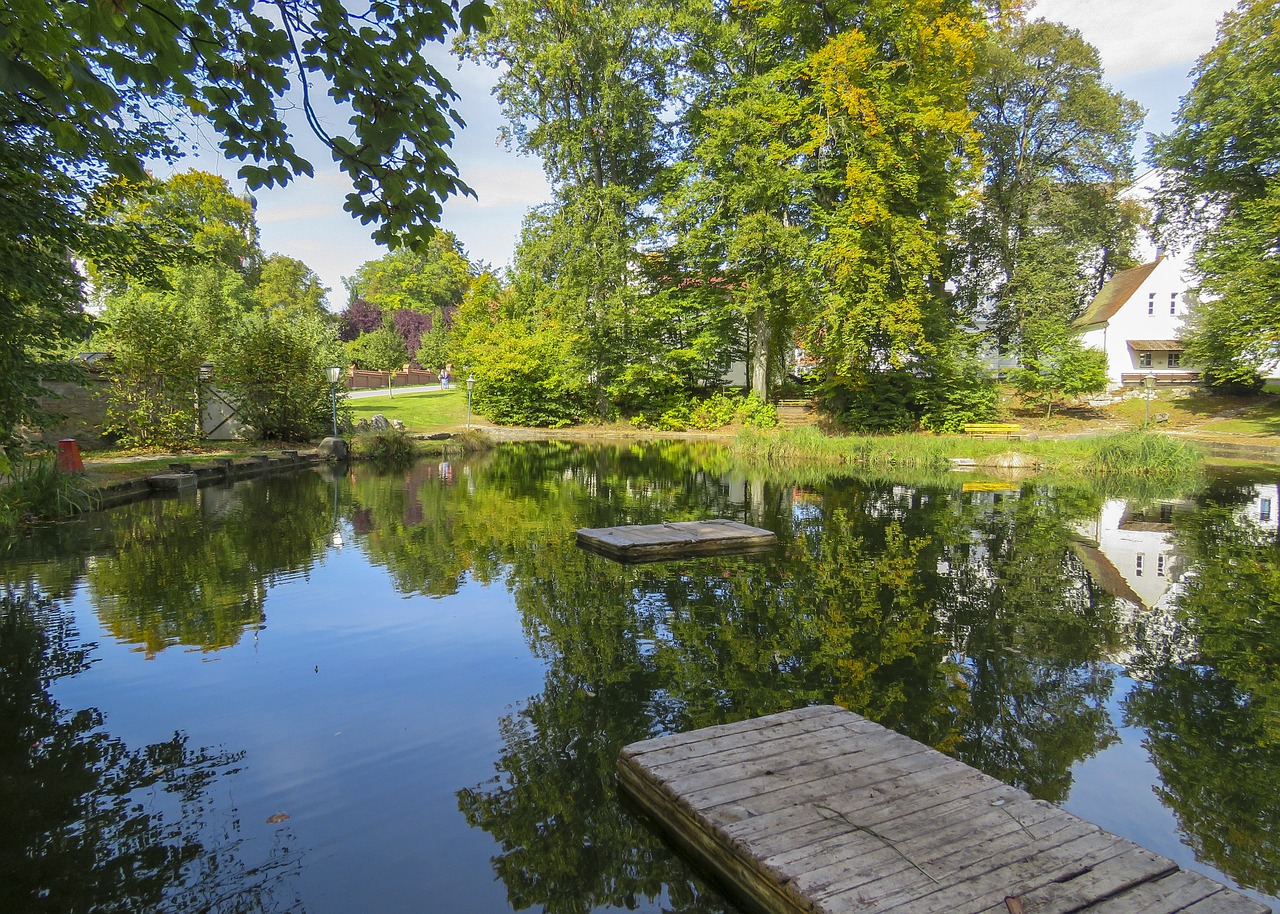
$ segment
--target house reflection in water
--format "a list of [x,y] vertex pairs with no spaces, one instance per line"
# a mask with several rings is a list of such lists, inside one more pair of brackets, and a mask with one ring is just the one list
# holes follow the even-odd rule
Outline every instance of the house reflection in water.
[[1125,500],[1113,499],[1105,502],[1096,522],[1079,524],[1076,529],[1081,538],[1073,545],[1096,585],[1139,610],[1164,609],[1171,600],[1184,569],[1173,542],[1174,516],[1175,512],[1193,510],[1189,502],[1166,501],[1143,507],[1132,506]]

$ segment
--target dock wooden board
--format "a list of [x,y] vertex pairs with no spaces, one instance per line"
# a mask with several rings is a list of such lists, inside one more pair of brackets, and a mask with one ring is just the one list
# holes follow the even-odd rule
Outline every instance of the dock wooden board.
[[840,707],[813,707],[634,743],[622,749],[617,768],[621,790],[704,870],[715,876],[745,910],[767,914],[888,914],[1019,914],[1225,912],[1264,914],[1270,909],[1199,874],[1183,871],[1170,860]]
[[577,541],[579,546],[606,556],[628,562],[644,562],[692,556],[758,553],[772,548],[777,542],[776,534],[770,531],[727,519],[705,520],[599,528],[584,528],[577,530]]

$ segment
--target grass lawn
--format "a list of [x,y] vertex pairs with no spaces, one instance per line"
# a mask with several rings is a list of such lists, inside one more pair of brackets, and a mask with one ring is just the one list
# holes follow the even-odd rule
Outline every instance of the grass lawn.
[[349,400],[348,405],[354,420],[367,419],[376,414],[381,414],[389,420],[402,420],[408,432],[427,433],[464,427],[467,419],[466,392],[464,388],[458,387],[445,390],[432,390],[415,393],[402,393],[389,397],[383,396]]
[[[1198,391],[1188,394],[1159,388],[1152,392],[1149,413],[1156,430],[1189,432],[1210,437],[1280,437],[1280,397],[1275,393],[1265,392],[1250,396],[1227,396]],[[1045,419],[1043,408],[1024,404],[1006,392],[1006,405],[1001,418],[1021,423],[1025,429],[1051,435],[1086,432],[1104,432],[1141,427],[1148,412],[1147,400],[1139,393],[1105,406],[1067,406],[1055,408],[1052,418]]]

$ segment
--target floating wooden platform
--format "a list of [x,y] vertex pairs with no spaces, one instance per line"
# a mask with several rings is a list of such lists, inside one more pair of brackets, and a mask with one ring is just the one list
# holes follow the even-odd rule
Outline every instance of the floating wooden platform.
[[629,562],[646,562],[692,556],[735,554],[751,554],[770,550],[777,542],[776,535],[770,531],[727,519],[599,528],[585,528],[577,530],[577,541],[579,546],[609,557]]
[[995,914],[1161,914],[1263,914],[1270,909],[1201,875],[1182,871],[1175,863],[912,740],[838,707],[816,707],[634,743],[623,750],[617,766],[622,790],[746,910],[764,912]]

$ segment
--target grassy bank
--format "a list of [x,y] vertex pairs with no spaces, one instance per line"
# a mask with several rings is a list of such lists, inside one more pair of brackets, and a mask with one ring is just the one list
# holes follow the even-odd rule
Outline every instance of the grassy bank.
[[810,428],[789,431],[761,432],[745,430],[735,437],[731,446],[736,456],[746,464],[785,470],[799,466],[846,467],[883,472],[906,470],[917,474],[950,472],[959,460],[990,469],[1033,471],[1061,481],[1107,483],[1112,487],[1134,481],[1194,485],[1199,479],[1203,455],[1189,442],[1156,433],[1133,431],[1083,438],[1018,441],[910,434],[906,435],[846,438],[827,437]]

